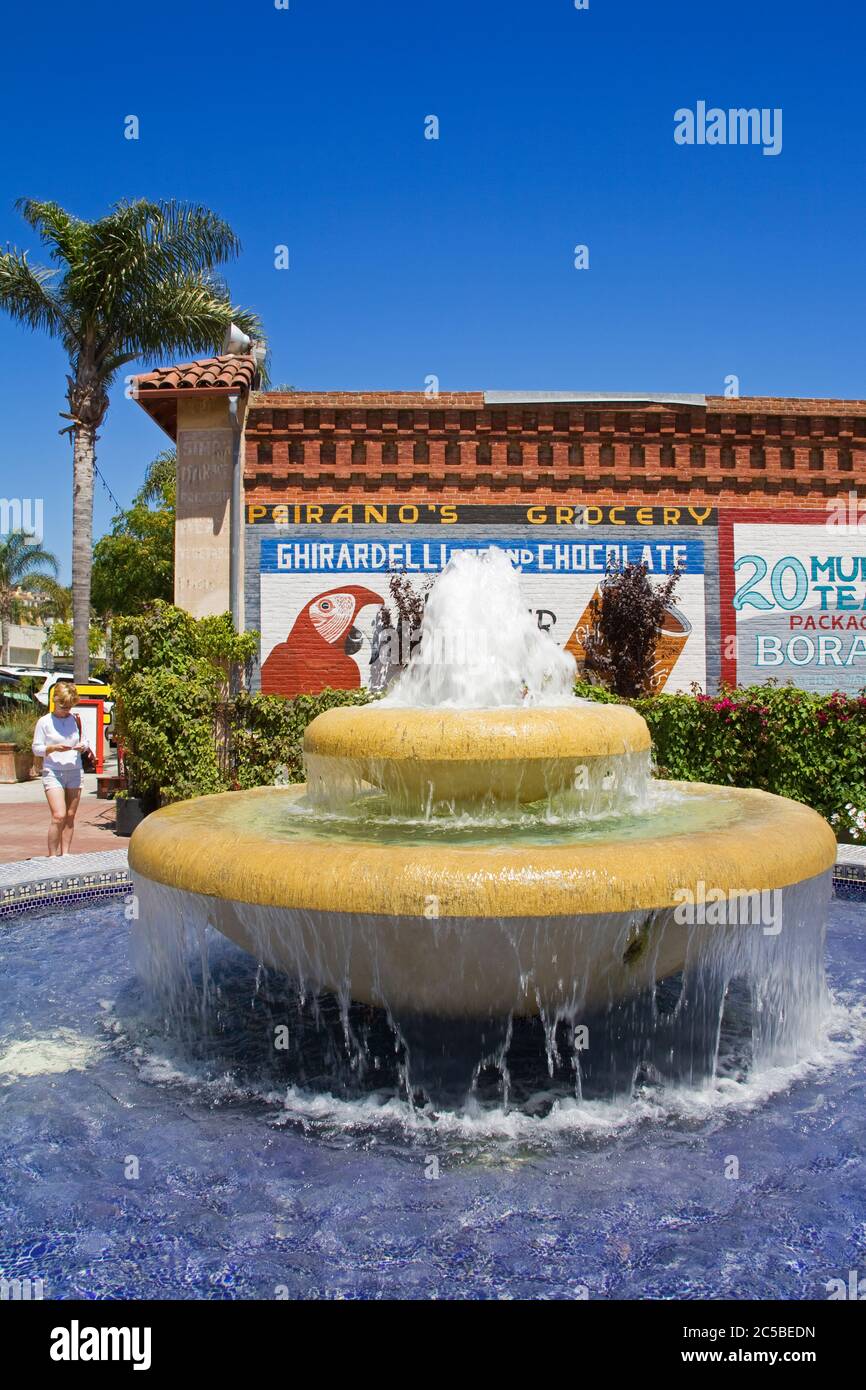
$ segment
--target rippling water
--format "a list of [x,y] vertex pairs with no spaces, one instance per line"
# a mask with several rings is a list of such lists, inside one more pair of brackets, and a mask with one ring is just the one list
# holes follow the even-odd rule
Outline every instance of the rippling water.
[[[354,1008],[350,1026],[368,1046],[348,1048],[337,1004],[326,998],[294,1010],[290,1050],[274,1053],[273,1026],[294,1003],[286,980],[257,971],[255,962],[219,939],[210,946],[212,992],[198,1028],[166,1033],[152,1001],[132,974],[123,905],[20,920],[0,928],[0,1267],[6,1277],[43,1277],[46,1297],[575,1297],[645,1297],[822,1298],[826,1281],[866,1265],[866,1196],[862,1165],[866,1122],[862,1059],[866,908],[837,900],[831,908],[827,967],[835,1003],[809,1056],[788,1067],[750,1068],[748,1000],[732,990],[726,1007],[716,1075],[703,1085],[662,1085],[650,1065],[636,1072],[633,1091],[615,1100],[576,1098],[567,1067],[540,1067],[536,1023],[517,1024],[509,1041],[510,1105],[501,1104],[499,1075],[479,1073],[471,1101],[452,1110],[399,1094],[400,1055],[389,1051],[382,1016]],[[376,1059],[369,1075],[356,1075],[363,1057]]]
[[369,839],[378,844],[515,847],[535,845],[552,846],[611,840],[632,841],[726,828],[743,817],[742,801],[718,788],[683,788],[663,781],[647,781],[643,763],[635,780],[640,791],[628,796],[621,790],[606,797],[589,813],[581,800],[565,795],[539,803],[466,809],[450,805],[434,815],[396,815],[384,794],[371,792],[340,804],[340,809],[330,812],[309,803],[301,787],[287,789],[279,800],[250,801],[240,798],[224,812],[226,825],[252,831],[276,844],[291,839],[362,842]]

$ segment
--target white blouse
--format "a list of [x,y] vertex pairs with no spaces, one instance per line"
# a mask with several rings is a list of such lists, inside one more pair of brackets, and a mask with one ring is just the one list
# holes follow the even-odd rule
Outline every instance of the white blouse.
[[[44,759],[42,766],[46,769],[81,766],[81,749],[91,747],[83,733],[80,739],[77,719],[71,714],[61,718],[55,713],[49,713],[40,718],[35,727],[32,748],[33,754]],[[70,749],[47,752],[48,745],[58,742],[70,743],[74,746]]]

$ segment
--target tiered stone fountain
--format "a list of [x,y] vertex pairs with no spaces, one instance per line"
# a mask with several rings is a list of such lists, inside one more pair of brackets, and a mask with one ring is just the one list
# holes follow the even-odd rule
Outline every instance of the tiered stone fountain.
[[391,696],[365,707],[334,708],[311,722],[305,737],[306,784],[225,794],[166,807],[146,819],[133,836],[129,853],[145,922],[207,922],[266,965],[290,974],[308,995],[324,991],[386,1009],[401,1026],[419,1018],[495,1020],[540,1014],[545,1021],[594,1017],[682,972],[717,969],[716,1008],[730,978],[745,977],[751,984],[760,1034],[769,1046],[795,1048],[805,1009],[814,1014],[824,995],[821,947],[835,840],[825,821],[807,807],[760,791],[652,781],[650,732],[631,707],[579,701],[572,696],[574,664],[531,620],[520,598],[517,576],[501,552],[456,556],[429,596],[421,647]]

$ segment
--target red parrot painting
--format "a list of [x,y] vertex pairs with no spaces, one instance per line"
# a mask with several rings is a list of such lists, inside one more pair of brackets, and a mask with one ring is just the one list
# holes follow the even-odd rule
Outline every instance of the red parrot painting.
[[363,641],[362,635],[354,626],[355,618],[362,608],[371,605],[381,606],[384,601],[379,595],[361,586],[348,585],[318,595],[302,609],[285,641],[275,645],[262,666],[262,692],[290,697],[303,693],[318,694],[325,688],[348,689],[359,688],[361,683],[359,667],[350,654],[359,650]]

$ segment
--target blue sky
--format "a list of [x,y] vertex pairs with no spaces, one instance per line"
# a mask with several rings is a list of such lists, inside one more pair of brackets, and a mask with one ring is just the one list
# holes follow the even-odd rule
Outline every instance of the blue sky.
[[[274,382],[316,389],[420,389],[433,373],[443,389],[671,390],[722,393],[727,375],[738,375],[741,393],[866,398],[864,337],[864,22],[861,7],[848,3],[593,0],[580,12],[571,0],[294,0],[282,11],[269,0],[175,0],[167,6],[50,3],[16,8],[4,20],[0,241],[39,250],[12,205],[22,195],[56,199],[80,216],[94,219],[118,198],[142,196],[202,201],[223,215],[240,235],[244,251],[227,273],[235,299],[258,309],[268,329]],[[66,369],[60,348],[0,318],[0,380],[4,385],[0,495],[45,497],[45,538],[68,572],[71,493],[69,444],[58,435]],[[782,108],[783,151],[771,158],[754,146],[679,146],[674,141],[674,111],[703,101],[718,107]],[[98,448],[98,464],[122,505],[127,504],[164,437],[118,386]],[[95,534],[108,528],[113,506],[97,482]],[[290,270],[274,269],[274,246],[289,246]],[[576,244],[589,246],[589,270],[573,268]],[[139,117],[139,141],[124,139],[124,117]],[[423,138],[429,114],[441,122],[438,141]]]

